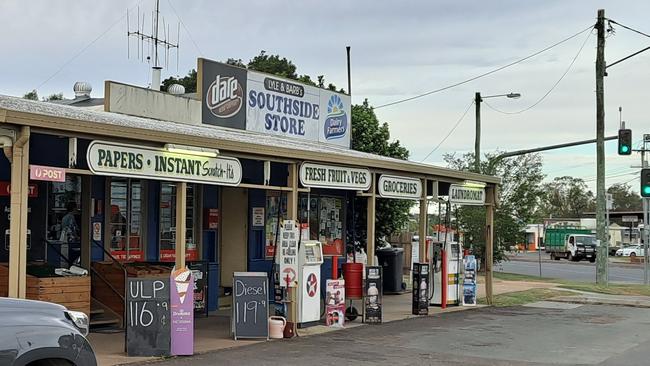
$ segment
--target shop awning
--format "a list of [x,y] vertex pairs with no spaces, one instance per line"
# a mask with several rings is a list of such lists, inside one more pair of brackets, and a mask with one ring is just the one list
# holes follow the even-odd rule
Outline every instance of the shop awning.
[[371,169],[395,171],[449,182],[469,180],[495,184],[500,183],[500,178],[496,177],[444,168],[433,165],[401,160],[313,142],[299,140],[228,128],[203,125],[193,125],[92,110],[52,103],[28,100],[21,98],[0,95],[0,123],[7,123],[89,136],[93,138],[139,140],[159,144],[172,143],[203,147],[216,148],[223,152],[242,153],[263,157],[322,162],[367,167]]

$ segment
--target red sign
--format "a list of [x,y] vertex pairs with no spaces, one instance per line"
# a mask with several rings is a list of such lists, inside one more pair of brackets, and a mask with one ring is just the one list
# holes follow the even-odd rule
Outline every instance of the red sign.
[[314,273],[311,273],[308,277],[306,283],[306,287],[307,293],[309,297],[313,297],[316,295],[318,286],[318,282],[316,277]]
[[[170,262],[175,261],[175,250],[173,249],[161,249],[160,252],[160,261],[165,262]],[[193,261],[198,260],[198,250],[196,249],[186,249],[186,260]]]
[[273,257],[275,254],[275,248],[277,248],[273,245],[267,244],[265,248],[266,250],[266,257]]
[[128,255],[126,250],[115,250],[111,251],[111,256],[113,256],[116,260],[121,261],[143,261],[144,259],[143,255],[143,251],[139,250],[135,251],[131,249],[128,253]]
[[[10,194],[10,182],[2,181],[0,183],[0,196],[9,196]],[[28,197],[32,198],[37,197],[38,197],[38,186],[34,183],[30,183],[29,186],[29,190]]]
[[296,273],[294,269],[289,267],[288,267],[283,270],[282,277],[283,281],[284,280],[287,285],[287,287],[295,287],[293,286],[289,286],[295,281],[296,277]]
[[344,254],[344,248],[343,241],[340,239],[335,239],[335,240],[324,243],[323,248],[323,255],[326,256],[343,256]]
[[30,179],[35,180],[45,181],[60,182],[65,182],[65,169],[61,168],[45,166],[34,165],[30,165]]

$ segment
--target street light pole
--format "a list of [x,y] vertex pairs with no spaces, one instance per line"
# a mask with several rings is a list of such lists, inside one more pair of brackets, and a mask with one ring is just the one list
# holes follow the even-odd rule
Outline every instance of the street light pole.
[[513,99],[519,98],[522,95],[519,93],[514,93],[502,94],[486,96],[481,96],[480,92],[476,92],[474,101],[475,107],[476,122],[475,141],[475,154],[474,165],[475,171],[480,173],[480,150],[481,128],[481,118],[480,105],[482,101],[486,98],[505,97]]

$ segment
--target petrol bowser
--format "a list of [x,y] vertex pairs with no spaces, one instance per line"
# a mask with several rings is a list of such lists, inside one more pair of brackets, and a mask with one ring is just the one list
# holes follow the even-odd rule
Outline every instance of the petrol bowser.
[[433,280],[433,296],[431,304],[436,305],[442,305],[442,299],[443,278],[446,278],[446,304],[460,304],[462,287],[460,279],[461,279],[462,262],[463,258],[459,243],[434,243],[432,248]]
[[298,261],[299,269],[298,286],[301,290],[297,291],[298,297],[298,323],[301,324],[319,321],[321,316],[320,301],[320,280],[321,266],[323,262],[323,255],[321,241],[301,241],[298,253]]

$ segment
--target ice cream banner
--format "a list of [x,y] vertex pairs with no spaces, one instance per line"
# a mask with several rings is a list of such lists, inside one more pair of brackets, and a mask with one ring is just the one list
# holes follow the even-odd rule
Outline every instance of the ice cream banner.
[[170,284],[171,326],[171,355],[193,355],[194,325],[194,304],[193,293],[194,285],[192,271],[186,268],[178,269],[178,271],[175,266],[171,273]]
[[341,279],[335,280],[328,279],[326,283],[326,325],[334,327],[344,327],[345,311],[345,281]]

